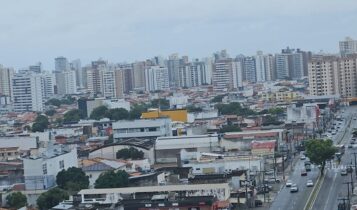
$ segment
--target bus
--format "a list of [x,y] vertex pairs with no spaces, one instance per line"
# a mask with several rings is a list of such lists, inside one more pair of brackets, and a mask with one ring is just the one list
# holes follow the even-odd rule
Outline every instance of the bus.
[[342,156],[345,152],[345,145],[343,144],[339,145],[335,145],[335,147],[337,150],[335,154],[337,156]]

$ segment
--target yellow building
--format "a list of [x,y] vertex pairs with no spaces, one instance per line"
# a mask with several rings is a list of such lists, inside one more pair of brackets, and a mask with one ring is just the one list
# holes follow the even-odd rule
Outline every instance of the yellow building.
[[169,110],[161,111],[157,109],[151,109],[146,112],[142,113],[141,118],[144,119],[148,119],[164,117],[168,117],[173,121],[178,121],[186,123],[187,121],[187,114],[188,114],[186,109],[176,110]]

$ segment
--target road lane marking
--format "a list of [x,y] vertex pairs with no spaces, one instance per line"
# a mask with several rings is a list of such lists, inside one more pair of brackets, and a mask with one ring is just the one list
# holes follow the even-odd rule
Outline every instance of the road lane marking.
[[[328,201],[330,197],[332,189],[333,189],[332,185],[329,186],[331,186],[327,197],[326,201]],[[337,183],[335,182],[337,177],[337,173],[336,172],[333,179],[333,183],[332,181],[333,185],[334,185]],[[328,202],[325,202],[324,210],[325,209],[326,209]]]

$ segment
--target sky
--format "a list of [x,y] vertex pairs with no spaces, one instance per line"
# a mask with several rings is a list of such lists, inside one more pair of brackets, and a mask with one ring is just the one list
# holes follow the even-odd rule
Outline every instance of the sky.
[[357,0],[351,0],[171,0],[30,0],[0,0],[0,64],[17,69],[26,67],[40,61],[46,70],[54,70],[54,58],[58,56],[65,56],[70,60],[81,59],[83,66],[91,61],[102,58],[112,63],[140,61],[159,55],[165,57],[173,53],[181,55],[187,55],[191,58],[201,58],[225,48],[232,57],[239,54],[254,55],[256,51],[261,50],[266,53],[275,53],[288,46],[316,52],[322,50],[326,52],[338,53],[338,41],[343,39],[347,36],[357,39]]

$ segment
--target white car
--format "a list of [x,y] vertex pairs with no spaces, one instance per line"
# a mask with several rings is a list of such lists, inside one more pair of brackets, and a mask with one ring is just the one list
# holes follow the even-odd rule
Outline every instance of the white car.
[[298,192],[298,188],[296,184],[292,184],[290,188],[290,191],[291,193]]
[[286,187],[291,187],[293,183],[292,182],[291,180],[287,180],[286,185]]
[[313,187],[314,185],[313,181],[312,180],[308,180],[306,184],[307,187]]
[[301,155],[300,158],[301,160],[305,160],[306,158],[306,156],[305,155]]

